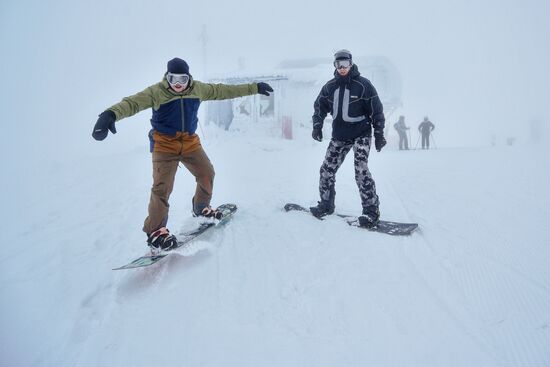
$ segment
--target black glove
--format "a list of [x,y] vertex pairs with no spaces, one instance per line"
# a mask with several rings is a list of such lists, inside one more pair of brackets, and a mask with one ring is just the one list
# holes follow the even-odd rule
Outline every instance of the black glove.
[[381,150],[386,144],[387,143],[385,138],[384,138],[383,134],[376,134],[374,135],[375,139],[375,147],[378,152],[382,151]]
[[112,110],[107,110],[100,114],[98,119],[95,125],[93,130],[92,135],[94,139],[100,141],[104,140],[107,137],[109,129],[114,135],[117,132],[115,126],[116,115]]
[[268,96],[271,94],[268,92],[273,92],[273,88],[268,84],[263,82],[259,82],[258,84],[257,82],[258,93],[266,96]]
[[323,138],[322,129],[320,128],[313,128],[312,135],[312,137],[313,139],[318,141],[321,142]]

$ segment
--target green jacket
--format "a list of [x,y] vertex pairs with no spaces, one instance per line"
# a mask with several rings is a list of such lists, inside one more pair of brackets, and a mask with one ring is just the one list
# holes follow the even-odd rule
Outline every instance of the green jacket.
[[161,82],[157,83],[134,95],[125,98],[120,102],[108,108],[115,113],[117,121],[130,116],[148,108],[153,108],[151,122],[154,132],[175,136],[179,131],[191,135],[195,133],[198,121],[198,109],[202,101],[228,99],[250,95],[257,94],[258,90],[256,83],[236,85],[216,84],[204,83],[190,79],[189,86],[184,92],[177,93],[170,88],[168,83],[164,77]]

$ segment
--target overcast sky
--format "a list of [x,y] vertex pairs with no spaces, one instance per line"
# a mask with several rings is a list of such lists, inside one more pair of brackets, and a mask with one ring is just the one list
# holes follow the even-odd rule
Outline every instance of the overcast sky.
[[[115,0],[71,1],[3,0],[0,4],[1,77],[6,86],[2,89],[2,108],[12,144],[29,143],[37,147],[48,144],[60,136],[84,148],[95,144],[89,136],[98,114],[125,96],[138,92],[161,78],[168,59],[178,56],[188,61],[197,80],[204,77],[203,53],[200,35],[204,25],[208,35],[208,72],[222,74],[236,70],[239,57],[251,68],[268,70],[287,58],[330,56],[337,49],[348,48],[356,55],[383,55],[389,58],[400,71],[403,79],[403,113],[414,128],[425,114],[437,125],[440,140],[456,145],[487,144],[492,133],[501,137],[512,136],[529,128],[529,120],[536,117],[548,119],[550,47],[549,2],[541,0],[472,1],[468,0],[447,2],[434,0],[406,1],[270,1],[163,1]],[[151,113],[144,113],[133,121],[146,129]],[[312,101],[304,101],[304,109],[312,109]],[[333,71],[327,70],[327,81]]]

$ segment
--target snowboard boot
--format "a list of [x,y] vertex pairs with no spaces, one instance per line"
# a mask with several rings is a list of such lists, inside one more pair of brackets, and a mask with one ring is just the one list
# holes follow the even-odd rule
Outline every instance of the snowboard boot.
[[199,213],[195,213],[197,212],[193,211],[193,216],[197,217],[212,218],[219,220],[223,218],[223,213],[219,211],[216,209],[212,209],[211,206],[206,206],[208,207],[203,208],[201,212]]
[[369,208],[363,208],[362,215],[358,217],[358,220],[361,227],[369,228],[373,228],[377,225],[379,221],[380,215],[379,209],[376,207],[371,207]]
[[212,218],[220,220],[223,216],[223,213],[217,210],[217,209],[218,208],[214,209],[209,205],[204,207],[198,211],[195,211],[194,196],[192,199],[192,211],[193,217],[197,217]]
[[177,240],[175,236],[170,234],[169,230],[165,227],[163,227],[147,235],[147,242],[149,246],[153,249],[168,251],[174,249],[177,245]]
[[321,218],[327,215],[333,214],[335,209],[335,208],[334,204],[332,204],[326,201],[322,200],[323,201],[319,201],[317,206],[311,207],[309,208],[312,215],[318,218]]

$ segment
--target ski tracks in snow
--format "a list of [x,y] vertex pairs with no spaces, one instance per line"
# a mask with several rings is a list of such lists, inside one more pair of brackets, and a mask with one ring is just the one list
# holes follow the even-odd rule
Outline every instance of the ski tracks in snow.
[[[429,267],[432,278],[438,261],[441,275],[450,289],[441,288],[449,311],[461,326],[490,353],[494,361],[506,366],[545,366],[550,364],[550,355],[547,351],[550,344],[550,334],[545,326],[550,318],[550,294],[548,285],[543,278],[549,274],[535,256],[540,250],[539,240],[521,243],[521,227],[536,229],[538,224],[525,221],[520,208],[523,201],[510,194],[506,199],[511,205],[504,207],[504,212],[498,213],[490,209],[497,206],[502,199],[495,190],[485,188],[469,189],[472,202],[466,213],[462,208],[464,204],[461,192],[452,193],[436,187],[436,192],[409,192],[403,184],[398,190],[407,192],[410,204],[417,207],[416,218],[424,229],[422,237],[424,252],[422,246],[410,251],[410,258],[419,272],[423,271],[422,263],[428,261],[435,262]],[[419,172],[408,181],[414,181],[413,187],[429,187],[429,173]],[[495,184],[483,183],[491,188],[503,181],[495,179]],[[423,211],[424,206],[433,210],[428,215]],[[504,222],[495,218],[499,217],[509,219]],[[435,204],[434,199],[440,201],[440,207]],[[427,283],[434,283],[434,279],[427,279]],[[395,194],[397,189],[393,186],[392,190]],[[493,221],[485,220],[493,216]]]

